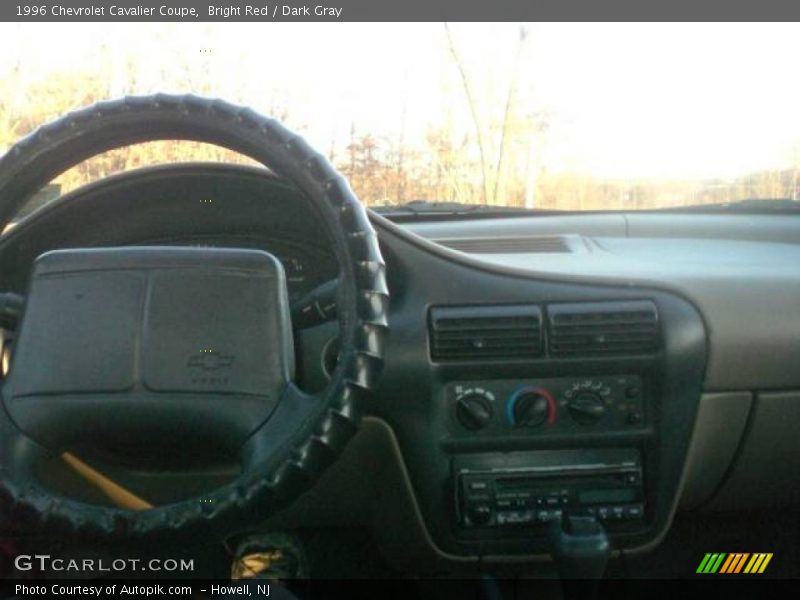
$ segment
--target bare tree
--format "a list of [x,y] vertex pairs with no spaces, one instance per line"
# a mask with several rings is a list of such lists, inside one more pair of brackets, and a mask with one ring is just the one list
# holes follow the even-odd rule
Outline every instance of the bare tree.
[[513,103],[515,98],[520,59],[527,36],[527,32],[524,26],[520,25],[518,41],[512,69],[501,128],[501,134],[496,169],[492,199],[492,203],[496,205],[498,198],[499,186],[502,174],[503,163],[512,114]]
[[398,142],[396,155],[396,171],[397,181],[396,200],[399,202],[405,201],[406,175],[404,168],[405,152],[405,134],[407,111],[407,102],[404,100],[403,104]]
[[482,191],[482,202],[486,205],[488,198],[488,170],[484,146],[484,142],[481,125],[468,76],[462,61],[457,51],[451,32],[447,23],[445,22],[444,27],[450,53],[458,69],[467,101],[475,129],[480,158],[483,188]]

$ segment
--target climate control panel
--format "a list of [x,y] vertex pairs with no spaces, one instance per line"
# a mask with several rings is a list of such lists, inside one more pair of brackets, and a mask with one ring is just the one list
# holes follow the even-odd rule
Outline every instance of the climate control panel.
[[582,433],[595,430],[604,431],[624,430],[643,426],[646,416],[646,394],[641,377],[633,375],[569,377],[523,380],[496,380],[452,382],[445,387],[446,400],[451,408],[450,432],[455,435],[498,434],[549,434]]

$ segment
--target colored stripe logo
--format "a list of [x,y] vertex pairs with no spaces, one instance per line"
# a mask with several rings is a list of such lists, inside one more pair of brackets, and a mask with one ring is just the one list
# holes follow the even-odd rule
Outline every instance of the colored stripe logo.
[[764,572],[767,566],[773,557],[773,553],[706,553],[695,573],[702,574],[760,574]]

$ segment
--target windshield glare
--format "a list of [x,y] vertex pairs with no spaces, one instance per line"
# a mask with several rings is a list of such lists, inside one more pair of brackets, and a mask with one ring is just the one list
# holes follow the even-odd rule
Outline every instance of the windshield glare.
[[[36,127],[72,109],[122,95],[167,92],[216,96],[276,117],[329,157],[368,206],[423,200],[554,210],[632,210],[733,202],[749,198],[800,198],[800,119],[797,114],[800,80],[795,74],[798,24],[338,24],[156,23],[59,25],[2,23],[0,27],[0,154]],[[231,152],[202,144],[160,142],[109,152],[62,175],[31,203],[36,206],[99,177],[143,165],[189,160],[252,162]]]

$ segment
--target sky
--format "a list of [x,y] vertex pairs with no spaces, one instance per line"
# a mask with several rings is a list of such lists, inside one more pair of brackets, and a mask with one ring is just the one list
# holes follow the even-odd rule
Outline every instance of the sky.
[[[525,24],[527,38],[516,64],[520,24],[451,24],[452,37],[474,91],[479,116],[487,121],[501,117],[511,79],[517,77],[516,108],[521,115],[546,115],[549,123],[538,150],[547,169],[615,178],[730,178],[760,169],[789,167],[800,162],[800,77],[796,76],[799,24]],[[210,89],[214,95],[268,112],[277,105],[288,111],[289,126],[302,124],[308,140],[323,150],[346,143],[351,128],[421,144],[428,128],[448,122],[457,130],[471,133],[473,124],[442,23],[335,23],[21,24],[1,23],[0,28],[0,78],[16,66],[23,74],[21,86],[33,85],[55,72],[94,71],[107,78],[119,93]],[[134,61],[139,79],[132,86],[122,66]],[[11,102],[19,90],[0,89],[0,102]]]

